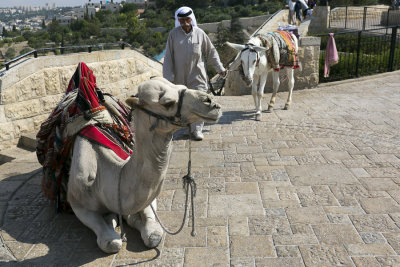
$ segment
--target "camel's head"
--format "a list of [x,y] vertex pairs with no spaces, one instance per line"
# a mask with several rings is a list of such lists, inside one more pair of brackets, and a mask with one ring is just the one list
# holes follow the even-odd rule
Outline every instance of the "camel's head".
[[260,60],[260,55],[259,52],[268,50],[264,47],[259,46],[251,44],[250,43],[245,45],[236,44],[228,42],[226,42],[227,45],[241,52],[240,55],[240,59],[241,63],[240,67],[242,72],[242,77],[244,81],[248,86],[252,84],[253,80],[253,76],[256,68]]
[[127,99],[127,104],[133,108],[137,108],[146,112],[155,114],[161,117],[162,120],[173,121],[172,125],[185,126],[192,123],[202,121],[216,123],[222,114],[221,106],[214,101],[213,96],[200,91],[189,89],[185,86],[181,85],[176,85],[161,77],[156,77],[140,84],[138,88],[138,95]]

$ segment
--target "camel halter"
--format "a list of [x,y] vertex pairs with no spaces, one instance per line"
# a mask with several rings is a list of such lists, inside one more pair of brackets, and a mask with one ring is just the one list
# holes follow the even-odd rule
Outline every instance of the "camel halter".
[[[150,128],[150,131],[154,130],[158,123],[158,120],[163,120],[168,122],[174,125],[182,127],[187,127],[188,123],[182,121],[181,118],[181,110],[184,96],[186,89],[184,89],[180,91],[179,95],[178,106],[176,114],[173,116],[166,116],[158,114],[155,113],[151,111],[141,107],[136,107],[136,109],[138,109],[144,112],[149,115],[158,119]],[[132,115],[132,111],[135,109],[131,109],[131,117]]]
[[[191,137],[190,124],[186,123],[181,120],[181,110],[184,96],[186,89],[183,89],[179,94],[178,106],[176,114],[173,116],[166,116],[160,115],[146,109],[139,107],[139,109],[143,111],[149,115],[154,117],[168,122],[174,125],[188,127],[189,129],[189,152],[188,169],[188,173],[182,178],[183,182],[183,188],[186,194],[184,215],[181,226],[178,230],[174,232],[167,229],[161,221],[152,204],[150,206],[157,220],[165,232],[172,235],[175,235],[181,232],[183,228],[187,218],[188,202],[188,197],[189,185],[191,190],[191,198],[192,220],[192,230],[191,235],[196,237],[195,224],[195,218],[194,214],[195,210],[194,203],[194,199],[196,192],[197,187],[194,179],[191,174]],[[121,179],[120,177],[118,186],[119,202],[119,217],[121,232],[121,238],[123,242],[126,242],[127,240],[125,233],[123,229],[122,214],[122,207],[120,195],[120,183]],[[150,131],[154,130],[158,123],[158,119],[157,122],[150,127]],[[178,121],[175,119],[178,118]]]

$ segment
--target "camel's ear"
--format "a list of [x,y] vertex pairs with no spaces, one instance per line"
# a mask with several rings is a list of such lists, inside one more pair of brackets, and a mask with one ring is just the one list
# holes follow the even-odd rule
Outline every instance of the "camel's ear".
[[226,42],[227,45],[239,51],[243,50],[245,47],[245,45],[236,44],[228,42]]
[[130,97],[126,100],[126,104],[130,106],[132,108],[138,107],[142,106],[140,104],[139,98],[132,96]]

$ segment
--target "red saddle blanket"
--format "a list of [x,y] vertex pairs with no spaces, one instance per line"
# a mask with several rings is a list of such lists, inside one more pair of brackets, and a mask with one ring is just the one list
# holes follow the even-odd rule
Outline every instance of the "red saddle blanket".
[[[85,63],[81,62],[78,66],[70,81],[65,94],[63,98],[45,122],[43,122],[36,137],[37,141],[36,152],[38,160],[43,167],[42,189],[47,198],[56,202],[56,206],[58,210],[67,210],[69,207],[66,196],[72,150],[75,139],[77,135],[113,150],[122,160],[127,160],[132,154],[133,142],[133,133],[129,126],[129,109],[117,99],[110,95],[102,93],[100,89],[96,87],[96,79],[92,71]],[[106,106],[110,107],[111,104],[112,108],[107,110]]]

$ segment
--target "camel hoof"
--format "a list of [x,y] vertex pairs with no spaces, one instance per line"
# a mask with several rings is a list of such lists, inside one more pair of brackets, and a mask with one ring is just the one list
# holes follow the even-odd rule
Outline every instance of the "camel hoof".
[[262,120],[261,119],[261,114],[256,114],[255,116],[255,120],[258,121]]
[[284,109],[285,110],[289,110],[289,104],[285,104]]
[[157,247],[160,243],[162,239],[162,234],[158,232],[154,232],[149,236],[147,240],[145,239],[144,241],[145,245],[149,248],[153,248]]
[[268,106],[267,112],[270,113],[273,111],[273,107],[272,106]]
[[117,253],[122,247],[122,240],[120,239],[113,239],[115,240],[107,241],[103,241],[103,242],[98,240],[97,242],[99,247],[103,252],[108,253]]

